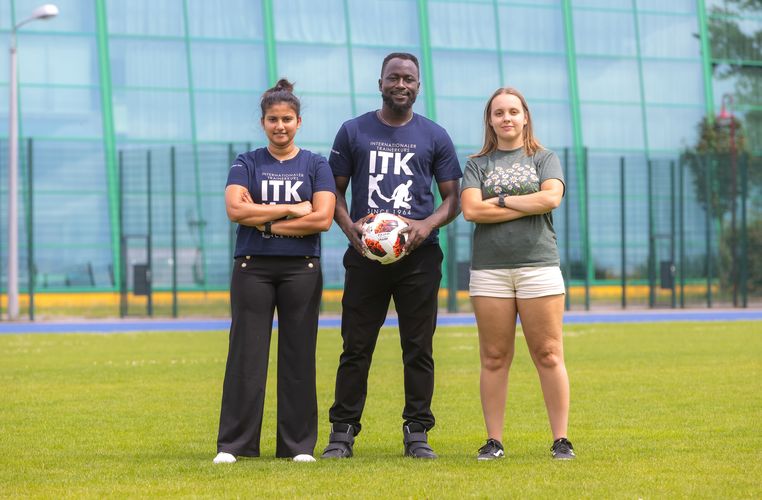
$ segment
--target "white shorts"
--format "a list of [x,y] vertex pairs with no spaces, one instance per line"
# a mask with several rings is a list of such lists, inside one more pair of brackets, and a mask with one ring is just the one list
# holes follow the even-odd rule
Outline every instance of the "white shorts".
[[565,294],[565,288],[562,274],[559,267],[521,267],[523,268],[474,270],[470,270],[470,296],[483,296],[501,298],[512,298],[527,299],[554,295]]

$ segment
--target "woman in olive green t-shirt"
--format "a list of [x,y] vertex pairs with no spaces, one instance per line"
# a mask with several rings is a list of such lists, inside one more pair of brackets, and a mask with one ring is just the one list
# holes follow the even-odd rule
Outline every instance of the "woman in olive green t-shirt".
[[520,319],[532,359],[538,372],[553,435],[552,456],[556,459],[572,459],[575,455],[567,436],[569,401],[569,383],[563,356],[562,327],[565,291],[551,213],[561,203],[565,188],[560,162],[555,154],[543,148],[533,136],[531,116],[525,99],[516,89],[500,88],[489,99],[484,113],[485,141],[481,151],[470,158],[466,166],[461,192],[462,209],[466,220],[476,223],[473,246],[470,293],[478,327],[481,359],[480,392],[488,439],[477,455],[479,460],[499,459],[505,455],[502,439],[509,369],[514,353],[517,315]]

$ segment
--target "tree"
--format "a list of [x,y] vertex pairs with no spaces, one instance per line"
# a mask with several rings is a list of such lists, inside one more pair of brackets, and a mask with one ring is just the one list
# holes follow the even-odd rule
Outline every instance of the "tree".
[[[750,267],[757,268],[762,262],[762,256],[758,257],[759,252],[747,252],[743,257],[739,252],[738,218],[739,196],[743,190],[761,207],[762,179],[762,112],[757,107],[762,91],[762,30],[752,31],[748,26],[759,26],[745,21],[762,13],[762,0],[725,0],[724,5],[711,7],[708,25],[712,50],[711,54],[714,77],[718,80],[730,80],[734,87],[733,95],[727,99],[723,96],[722,107],[725,115],[722,120],[706,117],[698,124],[699,136],[697,144],[684,152],[683,159],[691,170],[697,200],[718,223],[721,261],[730,265],[729,273],[720,273],[721,282],[732,287],[734,305],[737,305],[739,286],[739,257],[751,258]],[[751,218],[751,227],[759,226],[759,218]],[[747,226],[741,228],[741,239],[747,235]],[[725,108],[732,103],[733,110]],[[725,235],[728,223],[730,231]]]
[[705,209],[710,208],[713,215],[721,220],[733,209],[733,199],[739,193],[737,162],[748,161],[747,144],[742,123],[738,118],[732,116],[733,137],[731,141],[731,124],[705,118],[698,124],[699,136],[697,144],[683,153],[683,160],[691,170],[697,202]]
[[[751,106],[757,107],[762,97],[762,68],[759,64],[762,60],[762,30],[750,31],[750,26],[758,27],[759,23],[747,23],[747,19],[762,15],[762,0],[725,0],[723,7],[715,6],[711,9],[708,23],[713,63],[713,72],[716,79],[734,81],[734,104],[740,108]],[[744,110],[744,119],[751,150],[756,153],[762,152],[762,111],[753,108]]]

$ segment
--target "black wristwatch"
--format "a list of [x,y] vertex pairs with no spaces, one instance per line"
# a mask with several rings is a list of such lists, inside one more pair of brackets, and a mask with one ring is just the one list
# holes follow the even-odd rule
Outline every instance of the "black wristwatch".
[[498,206],[502,208],[504,208],[506,207],[505,202],[505,195],[502,193],[501,192],[498,196]]
[[269,221],[264,224],[264,228],[263,235],[265,238],[269,238],[273,235],[272,230],[272,223],[273,222]]

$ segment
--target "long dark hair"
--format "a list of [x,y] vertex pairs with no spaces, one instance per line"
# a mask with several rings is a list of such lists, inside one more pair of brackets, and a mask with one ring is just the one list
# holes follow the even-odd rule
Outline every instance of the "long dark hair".
[[298,117],[300,116],[300,100],[293,94],[294,84],[290,82],[285,78],[281,78],[273,87],[265,91],[261,98],[260,105],[261,106],[262,118],[264,118],[267,109],[274,105],[281,103],[286,103],[292,108]]
[[527,122],[522,131],[523,147],[524,151],[527,156],[532,156],[543,147],[534,136],[533,132],[531,115],[526,101],[524,97],[517,89],[510,87],[501,87],[494,92],[486,104],[484,114],[484,142],[482,148],[478,153],[471,155],[471,157],[479,157],[487,155],[497,150],[498,144],[497,135],[490,123],[492,101],[501,94],[507,94],[516,96],[521,102]]

